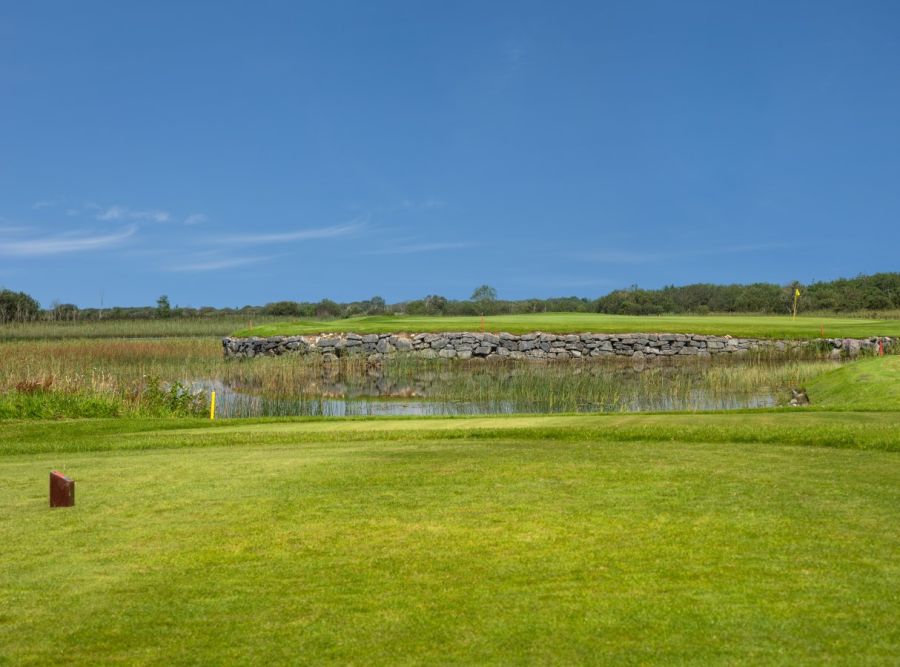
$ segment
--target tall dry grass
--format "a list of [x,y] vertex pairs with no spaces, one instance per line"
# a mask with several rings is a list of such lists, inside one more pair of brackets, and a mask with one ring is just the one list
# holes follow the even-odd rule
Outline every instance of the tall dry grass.
[[359,358],[330,364],[298,356],[274,357],[240,361],[224,361],[219,341],[213,338],[109,339],[90,339],[0,342],[0,392],[21,392],[23,387],[41,387],[46,391],[101,397],[120,403],[125,411],[145,409],[148,394],[158,403],[158,392],[178,384],[204,394],[214,387],[222,394],[221,416],[233,416],[347,413],[384,400],[429,401],[431,413],[603,411],[711,409],[773,404],[789,397],[789,388],[800,386],[823,369],[822,360],[752,356],[740,361],[722,360],[690,361],[673,365],[648,363],[638,366],[616,359],[603,362],[554,364],[426,361],[400,357],[375,368]]
[[277,323],[284,318],[260,317],[217,316],[212,317],[151,319],[95,320],[65,321],[42,321],[23,323],[9,323],[0,325],[0,340],[36,340],[90,338],[133,338],[212,337],[228,335],[234,331],[252,325],[257,326]]

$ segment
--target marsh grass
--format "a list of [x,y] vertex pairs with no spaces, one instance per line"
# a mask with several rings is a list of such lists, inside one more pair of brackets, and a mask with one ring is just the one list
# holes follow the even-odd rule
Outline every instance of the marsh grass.
[[267,317],[225,316],[212,317],[143,319],[127,319],[83,320],[74,322],[56,321],[43,321],[23,323],[7,323],[0,325],[0,340],[35,340],[93,338],[135,338],[208,337],[225,336],[236,329],[262,325],[266,326],[278,322],[280,318]]
[[[0,343],[0,391],[6,395],[6,415],[35,416],[101,416],[106,408],[95,413],[76,407],[73,397],[95,397],[116,408],[116,414],[201,414],[211,389],[218,391],[218,414],[223,417],[318,415],[423,414],[473,414],[526,412],[612,412],[654,410],[692,410],[771,406],[789,399],[789,388],[798,387],[830,365],[812,356],[788,357],[758,353],[739,359],[686,360],[677,364],[647,362],[639,365],[617,359],[594,362],[543,363],[459,362],[398,357],[375,367],[357,357],[332,364],[299,356],[270,357],[239,361],[224,361],[218,340],[206,338],[171,338],[163,339],[85,339],[40,341],[20,340]],[[39,395],[11,400],[12,394],[27,394],[23,387],[41,387]],[[46,411],[36,408],[45,399]]]
[[212,359],[209,343],[200,339],[158,340],[77,339],[62,341],[16,341],[0,343],[0,417],[93,417],[129,414],[151,416],[181,416],[201,414],[206,410],[206,397],[191,389],[182,379],[184,370]]

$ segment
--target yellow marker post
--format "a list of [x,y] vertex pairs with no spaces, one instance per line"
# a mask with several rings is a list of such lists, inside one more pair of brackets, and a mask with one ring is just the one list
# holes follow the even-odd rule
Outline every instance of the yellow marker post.
[[792,319],[796,319],[797,311],[798,300],[800,296],[800,290],[797,288],[795,288],[793,307]]
[[210,419],[213,420],[215,419],[216,393],[216,392],[212,390],[210,401]]

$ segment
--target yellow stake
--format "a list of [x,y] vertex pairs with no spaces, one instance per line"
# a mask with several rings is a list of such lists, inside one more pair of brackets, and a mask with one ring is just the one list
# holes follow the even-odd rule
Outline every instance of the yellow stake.
[[213,420],[215,419],[216,391],[215,393],[214,389],[211,393],[210,406],[210,419]]
[[798,300],[800,296],[800,290],[797,288],[795,288],[793,307],[792,319],[795,319],[797,314],[797,308]]

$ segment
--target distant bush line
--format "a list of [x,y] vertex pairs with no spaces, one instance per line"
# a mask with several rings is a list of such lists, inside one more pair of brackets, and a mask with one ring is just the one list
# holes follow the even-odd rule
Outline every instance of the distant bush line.
[[190,307],[170,306],[168,297],[160,296],[155,307],[79,308],[73,304],[54,303],[44,310],[28,293],[0,289],[0,324],[13,322],[193,318],[228,316],[252,317],[257,316],[327,319],[359,316],[396,314],[450,316],[516,314],[555,312],[591,312],[628,315],[732,313],[786,314],[791,312],[795,290],[800,289],[799,312],[841,312],[900,310],[900,273],[878,273],[872,275],[807,284],[796,282],[786,285],[767,283],[721,285],[701,283],[682,286],[671,285],[658,289],[643,289],[636,286],[617,290],[596,299],[571,296],[543,299],[506,300],[496,298],[496,290],[488,285],[477,287],[469,300],[451,300],[439,295],[429,295],[425,298],[389,304],[379,295],[367,300],[339,303],[326,298],[317,302],[283,301],[239,308]]

